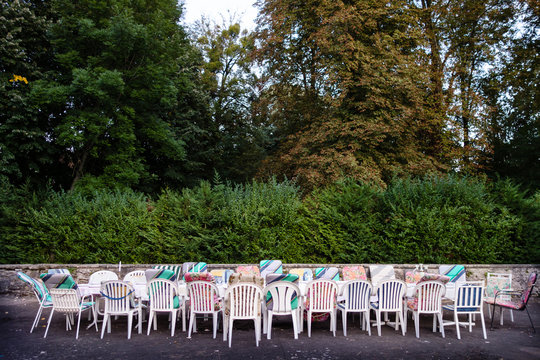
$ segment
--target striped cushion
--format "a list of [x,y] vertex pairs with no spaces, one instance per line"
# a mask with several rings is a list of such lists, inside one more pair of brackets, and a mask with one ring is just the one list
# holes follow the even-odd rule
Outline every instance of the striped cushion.
[[[479,311],[480,309],[476,307],[467,307],[463,308],[460,308],[456,311],[459,312],[470,312]],[[443,309],[451,311],[454,311],[454,305],[442,305]]]
[[463,265],[441,265],[439,268],[439,274],[442,274],[447,276],[450,277],[450,282],[465,282],[466,280],[466,274],[465,269]]
[[203,262],[186,262],[182,264],[182,274],[184,275],[188,273],[194,272],[198,272],[202,273],[203,272],[207,272],[207,263]]
[[289,274],[295,274],[299,276],[302,281],[309,281],[313,280],[313,273],[311,269],[305,268],[295,268],[290,270],[289,269]]
[[283,273],[282,262],[283,261],[277,260],[264,260],[260,261],[260,273],[262,277],[264,277],[268,274],[274,273],[281,274]]
[[52,305],[51,299],[47,289],[43,283],[40,279],[35,279],[26,274],[22,272],[17,272],[17,276],[23,281],[31,286],[39,301],[42,302],[45,297],[45,302],[44,306],[48,306]]
[[145,274],[147,282],[151,281],[152,279],[156,279],[158,278],[163,279],[167,279],[173,281],[177,280],[176,274],[174,271],[165,269],[150,269],[145,271]]
[[70,274],[70,271],[67,269],[49,269],[48,272],[48,274]]
[[180,265],[156,265],[152,267],[154,268],[152,269],[166,270],[170,270],[174,272],[175,274],[175,279],[181,278],[180,277],[180,276],[182,268]]
[[315,273],[315,279],[321,279],[338,281],[340,280],[338,268],[334,267],[323,267],[321,268],[316,268]]
[[62,289],[78,289],[78,287],[72,276],[70,274],[58,273],[53,274],[41,274],[41,278],[47,289],[55,288]]
[[395,279],[395,274],[394,269],[392,265],[372,265],[368,268],[370,269],[371,281],[374,287],[376,287],[382,283],[383,281]]

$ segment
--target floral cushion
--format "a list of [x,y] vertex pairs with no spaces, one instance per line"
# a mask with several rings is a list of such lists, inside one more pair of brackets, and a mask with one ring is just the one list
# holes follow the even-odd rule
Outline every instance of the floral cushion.
[[426,273],[420,278],[421,279],[417,282],[420,283],[428,281],[439,281],[443,283],[443,284],[447,284],[451,279],[448,276],[440,274],[430,273]]
[[246,266],[242,265],[237,267],[236,272],[237,273],[241,274],[254,275],[260,276],[260,271],[258,267],[256,266]]
[[234,273],[229,277],[229,281],[228,284],[230,285],[238,283],[252,283],[257,285],[261,287],[261,289],[264,285],[264,279],[260,276],[253,274],[238,273]]
[[195,281],[201,281],[214,282],[215,280],[214,276],[212,273],[204,272],[193,272],[189,273],[186,273],[184,276],[185,280],[187,283]]
[[[509,277],[504,277],[490,276],[487,281],[486,286],[485,293],[486,291],[486,296],[489,297],[493,298],[500,290],[506,290],[511,288],[511,282]],[[504,297],[508,299],[508,296]]]
[[354,280],[367,280],[366,269],[362,266],[345,266],[342,271],[343,275],[343,280],[347,281]]
[[[496,305],[497,305],[508,308],[515,309],[519,309],[523,306],[521,302],[515,302],[507,300],[499,300],[499,298],[497,298],[497,300]],[[494,298],[492,297],[487,297],[489,298],[485,298],[485,303],[494,305]]]
[[405,274],[405,282],[409,284],[415,284],[419,282],[422,276],[422,273],[412,270],[411,271],[407,271]]

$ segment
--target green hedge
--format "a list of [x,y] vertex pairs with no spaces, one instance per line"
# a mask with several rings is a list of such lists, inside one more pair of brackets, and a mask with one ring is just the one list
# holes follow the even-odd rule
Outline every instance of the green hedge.
[[0,255],[1,263],[34,263],[45,262],[68,263],[178,263],[200,259],[210,263],[256,262],[268,258],[281,259],[286,262],[321,263],[539,263],[540,193],[528,196],[515,185],[507,181],[488,183],[477,179],[449,176],[418,179],[395,180],[385,189],[346,180],[315,191],[304,199],[294,183],[270,181],[236,186],[203,182],[191,189],[185,189],[181,192],[166,190],[154,199],[133,191],[98,191],[91,194],[74,192],[30,194],[26,189],[15,189],[4,183],[0,194],[0,245],[4,250]]

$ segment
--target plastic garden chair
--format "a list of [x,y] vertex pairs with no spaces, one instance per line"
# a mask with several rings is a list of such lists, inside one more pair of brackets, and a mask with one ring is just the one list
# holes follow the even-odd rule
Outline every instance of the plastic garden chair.
[[[512,274],[494,273],[487,273],[487,278],[485,292],[485,301],[488,305],[488,311],[490,318],[492,317],[491,308],[494,307],[494,300],[495,296],[499,291],[504,290],[508,290],[512,291]],[[500,301],[511,301],[511,296],[507,294],[497,296]],[[503,314],[504,308],[500,306],[500,325],[503,325]],[[512,323],[514,320],[513,315],[513,311],[514,310],[510,309],[510,316]]]
[[101,270],[103,271],[98,271],[93,273],[90,275],[88,283],[91,284],[100,285],[102,282],[112,280],[118,280],[118,278],[117,274],[111,271],[105,270]]
[[265,279],[266,275],[274,273],[281,274],[283,273],[282,262],[281,260],[264,260],[260,261],[260,275]]
[[53,304],[49,294],[45,286],[40,279],[35,279],[22,272],[17,272],[18,278],[30,286],[39,303],[39,307],[35,318],[31,328],[30,333],[32,333],[37,326],[43,310],[45,308],[52,308]]
[[114,280],[106,281],[101,284],[101,289],[100,293],[105,300],[105,308],[101,336],[102,340],[107,326],[107,332],[111,333],[111,316],[127,315],[128,319],[128,331],[127,338],[131,339],[131,333],[134,314],[138,316],[138,333],[142,334],[142,305],[140,301],[136,301],[134,294],[134,287],[129,283],[124,281]]
[[258,285],[247,283],[237,283],[229,286],[225,294],[225,299],[226,305],[224,311],[223,341],[226,341],[228,336],[229,348],[232,344],[232,333],[234,320],[254,320],[256,344],[257,347],[261,338],[261,312],[262,290]]
[[[65,314],[66,318],[66,330],[70,330],[71,328],[73,316],[78,313],[78,319],[76,335],[76,339],[78,339],[81,315],[83,311],[92,310],[95,319],[98,317],[95,311],[94,302],[85,302],[85,297],[81,297],[77,285],[71,276],[68,274],[56,273],[58,274],[44,274],[42,279],[49,292],[53,306],[49,318],[44,338],[47,336],[48,330],[54,313],[59,312]],[[95,323],[96,331],[98,331],[97,322],[96,320]]]
[[263,293],[266,297],[265,305],[267,316],[267,339],[271,339],[272,320],[274,315],[279,316],[291,316],[293,325],[294,338],[298,340],[298,321],[300,321],[300,312],[298,297],[300,294],[300,290],[297,285],[290,281],[277,281],[269,284],[264,288]]
[[[188,282],[188,289],[190,300],[190,320],[188,328],[188,338],[191,338],[192,331],[196,331],[196,315],[199,314],[207,315],[212,314],[213,318],[213,337],[215,340],[218,327],[218,319],[219,313],[222,313],[223,307],[222,299],[218,296],[219,292],[215,284],[207,280],[197,280]],[[187,279],[187,274],[186,275],[186,281]]]
[[[299,280],[299,276],[295,274],[284,274],[272,273],[266,275],[265,281],[267,286],[273,283],[278,282],[287,282],[294,283],[297,287]],[[264,304],[263,315],[263,333],[267,334],[268,324],[268,310],[273,308],[273,301],[272,294],[267,291],[263,292],[264,297],[263,306]],[[300,303],[301,293],[297,292],[295,296],[294,302],[293,306],[300,307]],[[296,315],[300,316],[300,311],[298,311]],[[301,321],[298,318],[297,321]]]
[[405,309],[405,317],[403,326],[406,330],[407,322],[407,312],[412,310],[415,326],[416,337],[420,338],[420,315],[423,314],[433,315],[433,332],[436,332],[437,327],[435,322],[438,320],[441,334],[444,339],[445,336],[442,315],[442,298],[446,292],[445,285],[439,281],[424,281],[417,284],[414,297],[407,300],[407,305]]
[[149,306],[149,317],[147,334],[149,336],[152,324],[154,324],[154,330],[157,330],[157,313],[161,313],[166,312],[171,314],[171,337],[174,336],[175,329],[178,312],[182,310],[181,305],[181,300],[179,297],[179,291],[176,282],[161,278],[154,278],[148,282]]
[[363,314],[362,323],[362,327],[363,331],[367,327],[368,333],[371,337],[370,310],[370,300],[372,292],[372,287],[370,283],[364,280],[352,280],[344,284],[340,295],[343,301],[338,302],[337,309],[342,312],[343,332],[345,337],[347,334],[347,313],[358,313],[362,316]]
[[145,270],[136,270],[130,272],[124,276],[123,281],[129,282],[134,285],[137,284],[146,284],[147,282],[145,274]]
[[402,325],[402,335],[405,336],[406,329],[403,323],[403,299],[406,293],[406,285],[404,281],[394,279],[384,281],[378,285],[376,292],[378,296],[378,301],[371,304],[371,308],[375,311],[376,317],[376,323],[378,332],[378,336],[381,336],[381,313],[396,313],[395,330],[399,330],[400,320]]
[[337,296],[338,287],[334,280],[320,280],[314,280],[308,283],[306,289],[306,301],[303,309],[307,312],[308,337],[311,337],[311,332],[312,314],[330,314],[330,331],[332,331],[335,337],[336,326]]
[[[496,293],[493,305],[494,304],[491,322],[491,330],[493,330],[493,322],[495,314],[495,307],[497,306],[506,308],[518,311],[526,311],[530,321],[534,333],[536,332],[534,326],[532,319],[528,311],[527,306],[530,297],[533,289],[536,283],[537,277],[537,273],[532,273],[529,277],[528,282],[526,288],[520,291],[514,290],[501,290]],[[519,300],[500,300],[500,297],[506,295],[519,297]]]
[[[482,323],[483,335],[484,339],[487,339],[483,311],[483,298],[484,288],[482,280],[477,282],[468,282],[462,283],[457,286],[455,299],[453,305],[444,305],[443,308],[454,313],[454,321],[444,321],[443,326],[456,325],[456,330],[457,338],[461,340],[459,325],[469,325],[469,332],[471,332],[473,323],[472,320],[472,316],[478,314]],[[469,319],[468,323],[459,322],[459,316],[464,314],[469,315],[468,318]]]

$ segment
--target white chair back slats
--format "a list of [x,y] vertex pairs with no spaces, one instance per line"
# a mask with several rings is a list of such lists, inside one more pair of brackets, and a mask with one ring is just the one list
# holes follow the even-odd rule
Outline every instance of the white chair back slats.
[[148,284],[148,291],[151,308],[157,311],[167,311],[173,309],[174,296],[178,295],[178,290],[176,284],[170,280],[164,279],[152,279]]
[[289,314],[293,310],[292,305],[294,304],[294,300],[300,296],[300,291],[299,287],[295,284],[291,282],[281,281],[267,285],[262,294],[270,293],[272,300],[272,309],[273,313],[278,314]]
[[134,270],[136,271],[132,271],[125,275],[123,280],[129,282],[134,285],[137,284],[145,284],[147,283],[146,279],[145,270]]
[[396,311],[402,309],[403,297],[406,292],[406,285],[403,281],[399,280],[386,280],[381,283],[378,288],[379,308],[382,311]]
[[334,311],[337,294],[337,285],[334,281],[328,280],[314,280],[308,284],[308,289],[310,305],[311,312],[329,312]]
[[474,309],[478,309],[482,306],[483,298],[483,294],[484,288],[482,284],[474,284],[471,282],[465,284],[458,287],[455,303],[458,312],[463,309],[470,310]]
[[230,316],[236,319],[252,319],[260,314],[260,310],[262,295],[262,291],[258,286],[250,284],[241,283],[231,287],[229,294],[230,304]]
[[350,281],[344,285],[343,295],[345,299],[345,306],[346,310],[355,311],[360,311],[369,310],[372,287],[367,281],[362,281],[354,280]]
[[215,300],[218,294],[218,290],[216,286],[212,283],[205,281],[195,281],[188,284],[189,288],[190,300],[190,305],[192,308],[193,312],[200,313],[214,313]]
[[129,311],[132,307],[132,302],[134,294],[134,289],[132,285],[126,282],[114,280],[102,283],[101,293],[105,298],[105,312],[112,314],[121,313],[123,314]]
[[54,305],[54,311],[58,312],[67,313],[74,313],[79,311],[80,307],[80,297],[76,289],[64,289],[52,288],[48,290]]
[[118,278],[117,274],[111,271],[105,270],[101,270],[103,271],[98,271],[90,275],[89,281],[88,282],[89,284],[98,285],[105,281],[114,280],[118,280]]
[[421,313],[439,313],[442,311],[441,308],[442,298],[445,292],[445,286],[441,283],[437,281],[429,281],[418,284],[416,288],[418,296],[418,311]]

